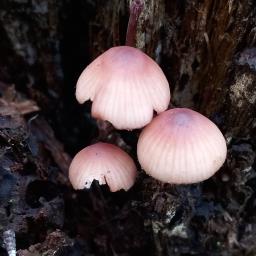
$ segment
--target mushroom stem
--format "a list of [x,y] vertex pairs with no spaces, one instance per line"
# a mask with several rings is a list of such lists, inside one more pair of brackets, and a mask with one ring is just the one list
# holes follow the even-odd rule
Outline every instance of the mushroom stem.
[[95,143],[103,141],[104,142],[106,142],[114,144],[126,151],[128,151],[130,150],[130,146],[126,144],[121,135],[116,131],[114,127],[110,122],[101,120],[97,120],[98,131],[98,135],[96,139],[94,141]]
[[135,45],[136,32],[137,30],[138,19],[143,9],[144,5],[142,0],[133,0],[130,6],[130,14],[127,31],[126,38],[126,46],[130,46],[134,47]]
[[97,140],[98,141],[107,141],[109,136],[114,130],[114,128],[112,124],[106,121],[101,120],[97,120],[97,122],[99,133]]

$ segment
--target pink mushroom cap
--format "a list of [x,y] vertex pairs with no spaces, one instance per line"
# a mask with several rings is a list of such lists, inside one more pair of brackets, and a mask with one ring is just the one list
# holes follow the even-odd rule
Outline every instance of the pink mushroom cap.
[[109,187],[111,192],[115,192],[122,189],[127,190],[131,188],[135,182],[137,170],[133,160],[128,154],[116,146],[111,144],[105,143],[97,143],[92,145],[85,148],[76,154],[76,155],[72,161],[69,170],[69,178],[72,185],[74,189],[82,189],[86,188],[89,189],[93,181],[96,180],[98,181],[100,185],[107,184]]
[[163,72],[157,63],[148,56],[138,49],[127,46],[120,46],[111,48],[102,54],[91,63],[82,73],[78,80],[76,88],[76,97],[79,103],[83,103],[89,99],[93,101],[92,108],[92,116],[99,119],[109,121],[112,125],[118,129],[123,129],[130,130],[140,128],[149,123],[152,119],[154,110],[159,113],[167,109],[170,99],[170,90],[168,82]]
[[166,111],[157,116],[142,132],[139,138],[137,149],[138,159],[145,172],[151,176],[163,182],[178,184],[184,184],[200,182],[212,176],[223,164],[226,158],[227,150],[225,138],[215,124],[207,118],[199,113],[189,109],[183,108],[177,108]]

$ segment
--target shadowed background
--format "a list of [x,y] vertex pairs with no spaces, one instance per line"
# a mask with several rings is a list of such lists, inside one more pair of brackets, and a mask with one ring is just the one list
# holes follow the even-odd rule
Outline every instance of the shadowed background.
[[[74,94],[77,78],[86,65],[97,56],[112,46],[124,44],[128,17],[128,1],[52,0],[1,0],[0,5],[0,82],[1,103],[0,120],[0,183],[5,184],[0,186],[0,230],[12,227],[17,233],[17,245],[20,255],[33,255],[49,251],[49,256],[57,251],[61,255],[140,255],[144,253],[151,255],[250,255],[256,254],[256,204],[255,200],[256,182],[255,170],[256,118],[256,1],[178,0],[145,0],[145,8],[140,18],[136,45],[160,64],[170,82],[173,105],[192,108],[206,115],[219,126],[227,138],[229,150],[227,162],[214,178],[200,184],[188,186],[178,186],[162,185],[141,173],[135,188],[127,193],[110,194],[105,188],[94,187],[91,192],[74,192],[66,179],[70,159],[77,151],[93,142],[98,133],[97,125],[90,115],[90,103],[81,106],[76,102]],[[115,133],[125,141],[128,152],[135,156],[137,132],[129,134],[123,131]],[[36,244],[31,250],[27,248]]]

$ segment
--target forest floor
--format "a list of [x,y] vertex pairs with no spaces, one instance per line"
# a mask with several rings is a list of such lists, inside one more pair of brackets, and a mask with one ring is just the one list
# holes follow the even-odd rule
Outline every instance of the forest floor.
[[[15,230],[18,255],[30,256],[35,255],[173,255],[256,255],[256,209],[255,194],[256,186],[255,159],[255,150],[253,142],[250,138],[228,139],[228,158],[222,170],[214,177],[200,184],[185,186],[172,186],[158,183],[141,172],[134,188],[127,192],[110,193],[107,187],[101,187],[95,182],[89,191],[74,191],[68,181],[67,174],[71,158],[66,152],[62,143],[56,138],[54,130],[41,112],[37,103],[16,90],[15,86],[0,82],[0,139],[1,143],[0,166],[0,225],[1,233],[7,230]],[[116,132],[132,155],[136,153],[135,149],[137,133]],[[91,126],[93,131],[88,132],[91,141],[97,137],[97,127],[94,122]],[[1,255],[7,255],[5,251],[6,246],[2,240]]]

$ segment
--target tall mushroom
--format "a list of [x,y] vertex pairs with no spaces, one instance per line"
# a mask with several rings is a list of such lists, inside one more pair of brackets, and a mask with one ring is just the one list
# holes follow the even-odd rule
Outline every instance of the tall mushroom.
[[147,124],[152,120],[154,110],[159,113],[167,109],[170,99],[170,91],[168,82],[162,70],[155,61],[138,49],[134,48],[135,42],[137,22],[144,5],[142,0],[135,0],[131,2],[130,15],[126,37],[126,46],[120,46],[111,48],[95,59],[82,73],[78,80],[76,88],[76,97],[79,103],[83,103],[88,100],[93,101],[92,108],[92,116],[101,120],[108,121],[116,128],[129,130],[141,128]]

